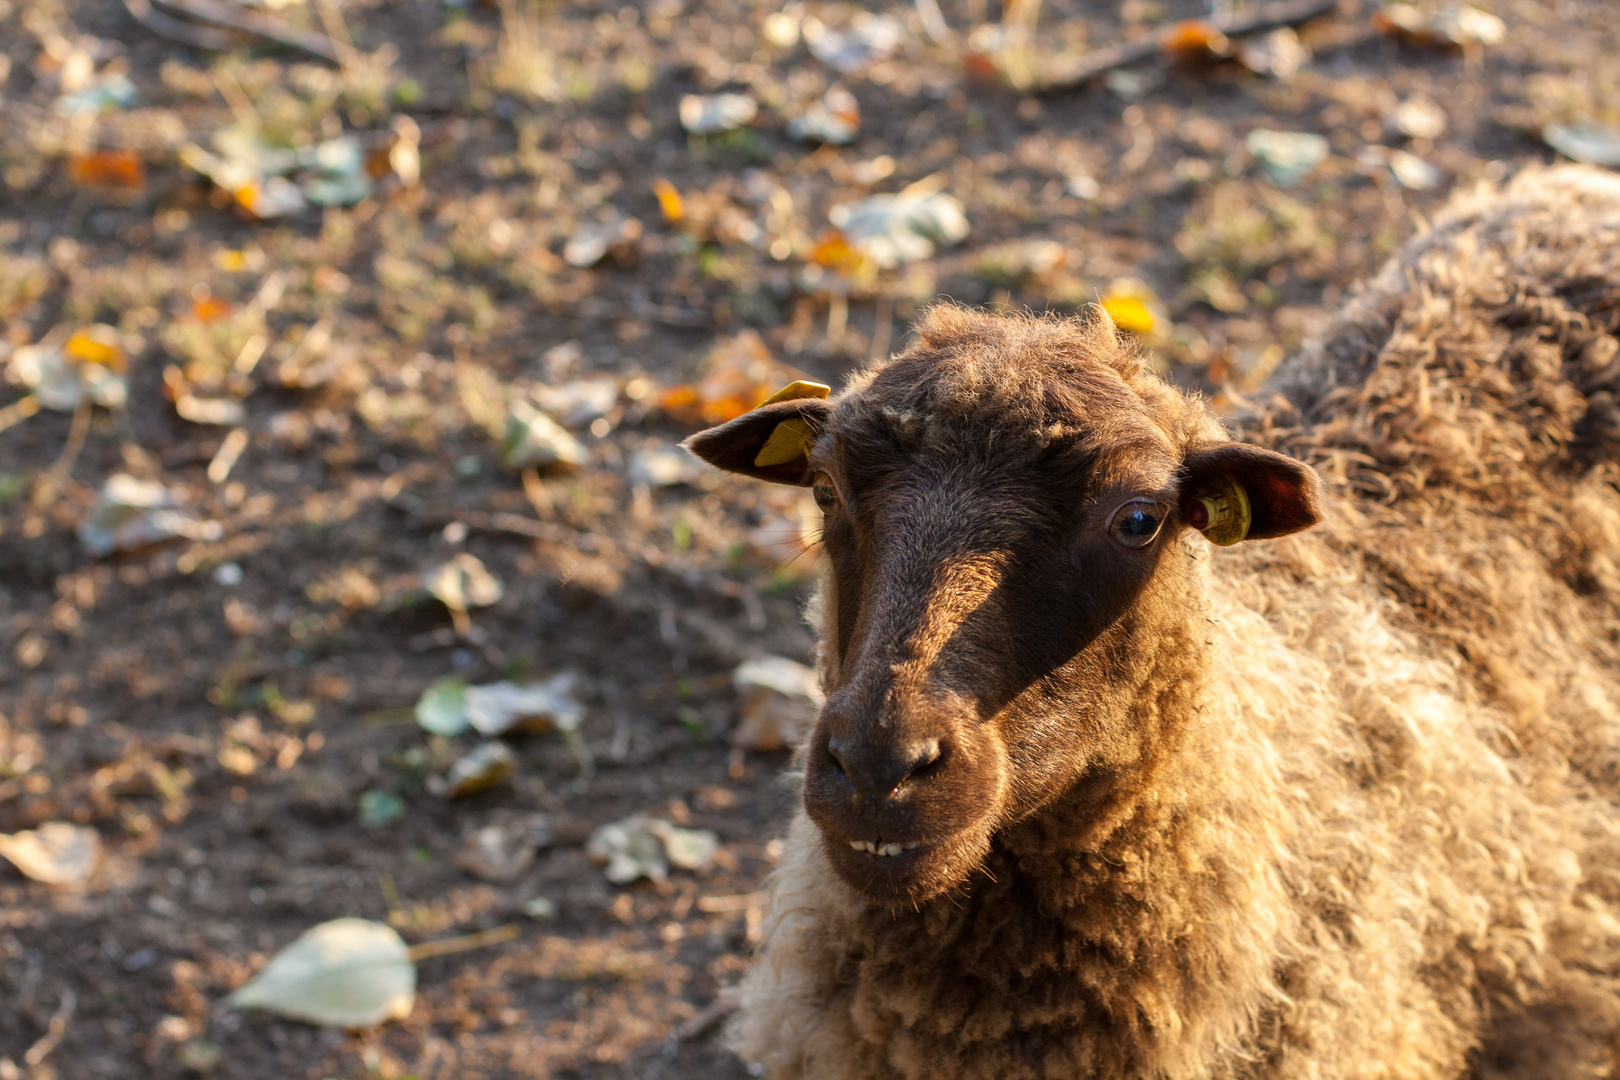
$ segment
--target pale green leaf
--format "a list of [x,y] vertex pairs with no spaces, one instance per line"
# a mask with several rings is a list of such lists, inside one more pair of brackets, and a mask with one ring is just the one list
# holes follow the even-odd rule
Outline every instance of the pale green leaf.
[[340,918],[313,927],[273,958],[256,976],[226,999],[225,1005],[235,1008],[261,1008],[295,1020],[333,1027],[365,1027],[410,1014],[414,999],[417,975],[406,944],[391,927],[364,919]]
[[456,679],[444,679],[435,683],[424,692],[415,707],[415,716],[419,725],[428,732],[448,737],[457,735],[467,730],[470,724],[466,709],[468,688],[466,683]]

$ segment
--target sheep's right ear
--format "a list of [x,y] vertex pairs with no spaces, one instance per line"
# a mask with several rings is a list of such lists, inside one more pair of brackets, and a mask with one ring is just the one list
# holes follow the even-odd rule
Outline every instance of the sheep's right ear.
[[[807,456],[831,409],[824,399],[830,388],[819,384],[797,382],[757,408],[722,425],[694,434],[681,444],[689,451],[717,468],[778,483],[808,487],[813,482]],[[792,391],[802,395],[783,398]]]

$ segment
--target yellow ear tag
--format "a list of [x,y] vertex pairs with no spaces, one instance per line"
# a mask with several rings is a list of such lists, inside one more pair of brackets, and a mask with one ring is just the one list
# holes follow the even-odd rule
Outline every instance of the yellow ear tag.
[[[807,455],[814,440],[814,433],[808,422],[798,417],[778,424],[755,458],[754,466],[761,467],[785,464]],[[830,393],[830,386],[805,380],[798,380],[781,389],[763,402],[761,406],[786,401],[805,399],[825,399]]]
[[791,383],[766,399],[761,405],[768,405],[784,401],[804,399],[808,398],[823,399],[829,396],[831,388],[827,385],[805,380],[799,380]]
[[1223,481],[1217,489],[1199,494],[1195,499],[1204,508],[1207,523],[1199,530],[1213,543],[1220,546],[1231,546],[1245,539],[1249,531],[1252,519],[1249,499],[1243,486],[1230,476],[1224,476]]
[[754,466],[761,467],[786,464],[802,457],[806,457],[814,440],[814,434],[808,422],[795,417],[778,424],[754,460]]

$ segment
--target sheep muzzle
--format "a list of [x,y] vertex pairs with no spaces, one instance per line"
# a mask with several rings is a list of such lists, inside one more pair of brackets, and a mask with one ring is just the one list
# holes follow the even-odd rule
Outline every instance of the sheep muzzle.
[[891,689],[876,712],[861,709],[862,689],[858,684],[832,695],[806,751],[805,805],[822,834],[829,859],[846,882],[873,899],[904,903],[921,899],[953,884],[981,857],[1000,798],[1007,757],[993,731],[981,723],[972,705],[951,695],[914,695]]

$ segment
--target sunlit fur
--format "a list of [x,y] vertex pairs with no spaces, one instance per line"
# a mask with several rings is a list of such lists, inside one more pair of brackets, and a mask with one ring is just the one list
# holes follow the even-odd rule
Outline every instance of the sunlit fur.
[[[1053,783],[1023,818],[1002,817],[957,886],[908,908],[861,894],[833,872],[815,826],[800,812],[775,870],[760,955],[739,989],[730,1044],[772,1077],[813,1080],[1191,1077],[1612,1077],[1620,1074],[1620,397],[1620,178],[1567,168],[1462,198],[1370,285],[1256,404],[1238,436],[1311,460],[1329,483],[1328,522],[1301,535],[1216,552],[1185,531],[1169,542],[1158,571],[1188,583],[1181,595],[1144,590],[1155,650],[1135,700],[1118,703],[1139,743],[1117,750],[1127,775],[1101,806]],[[1216,430],[1202,407],[1171,390],[1107,335],[1057,321],[1003,319],[938,308],[919,326],[920,350],[955,351],[963,415],[1016,429],[1018,410],[975,410],[975,396],[1009,389],[998,369],[1084,346],[1098,370],[1115,372],[1176,447]],[[834,400],[835,417],[870,390],[870,373]],[[840,596],[825,591],[824,638],[836,639]],[[837,657],[823,656],[823,677],[838,681]]]

